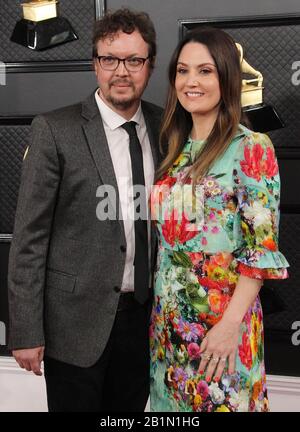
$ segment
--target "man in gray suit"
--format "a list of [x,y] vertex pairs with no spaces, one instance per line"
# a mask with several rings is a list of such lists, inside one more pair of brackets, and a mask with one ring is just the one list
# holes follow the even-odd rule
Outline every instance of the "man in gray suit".
[[[140,99],[153,69],[156,52],[155,30],[147,14],[123,9],[104,16],[95,26],[93,53],[95,71],[99,87],[86,101],[36,117],[33,122],[30,146],[24,158],[13,239],[10,252],[8,284],[10,312],[10,347],[20,367],[41,376],[41,361],[44,360],[49,411],[143,411],[147,402],[149,381],[148,334],[148,323],[151,304],[151,270],[153,266],[155,242],[149,218],[138,217],[138,207],[145,210],[155,170],[159,161],[158,134],[162,109]],[[129,194],[137,186],[142,186],[147,193]]]

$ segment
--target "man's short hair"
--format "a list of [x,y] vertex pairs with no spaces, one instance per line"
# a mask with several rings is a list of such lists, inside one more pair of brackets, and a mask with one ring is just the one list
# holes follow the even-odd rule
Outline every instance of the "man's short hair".
[[102,40],[109,36],[112,36],[121,31],[125,33],[130,34],[137,30],[149,47],[150,64],[153,65],[153,62],[156,55],[156,34],[154,26],[148,14],[144,12],[135,12],[127,8],[117,9],[115,12],[108,12],[99,20],[95,23],[93,39],[93,58],[98,57],[97,46],[98,40]]

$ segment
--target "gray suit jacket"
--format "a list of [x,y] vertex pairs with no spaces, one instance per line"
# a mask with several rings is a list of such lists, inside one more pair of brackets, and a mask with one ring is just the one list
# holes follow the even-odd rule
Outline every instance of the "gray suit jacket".
[[[44,345],[46,354],[56,359],[83,367],[87,367],[95,363],[105,348],[115,317],[123,275],[125,260],[124,246],[126,242],[122,219],[100,221],[96,216],[96,207],[100,200],[96,195],[97,187],[104,184],[112,186],[118,191],[116,178],[99,111],[93,93],[85,102],[37,116],[32,123],[31,145],[23,164],[14,231],[10,252],[8,280],[10,321],[9,342],[10,349],[28,348]],[[142,102],[142,108],[148,131],[155,167],[159,162],[158,137],[162,109],[150,103]],[[154,252],[154,236],[152,236],[152,251]],[[119,198],[117,193],[117,208],[119,208]]]

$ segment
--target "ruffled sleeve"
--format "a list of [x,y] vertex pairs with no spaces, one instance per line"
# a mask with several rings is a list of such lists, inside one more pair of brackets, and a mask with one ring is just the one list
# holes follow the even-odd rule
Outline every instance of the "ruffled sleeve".
[[259,279],[283,279],[289,277],[286,268],[290,265],[278,249],[279,204],[280,196],[280,180],[277,160],[272,142],[267,135],[253,132],[242,140],[239,145],[234,162],[233,177],[234,191],[237,201],[237,211],[234,229],[235,237],[238,241],[238,247],[234,252],[237,272],[249,277]]

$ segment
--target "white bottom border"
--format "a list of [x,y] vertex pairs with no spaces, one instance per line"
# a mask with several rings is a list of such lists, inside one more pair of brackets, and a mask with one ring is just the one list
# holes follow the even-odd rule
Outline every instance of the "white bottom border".
[[[45,382],[43,377],[38,377],[20,368],[13,357],[0,357],[0,412],[34,412],[47,411],[46,391]],[[300,377],[269,375],[267,377],[267,385],[270,404],[270,410],[273,412],[300,412]]]

